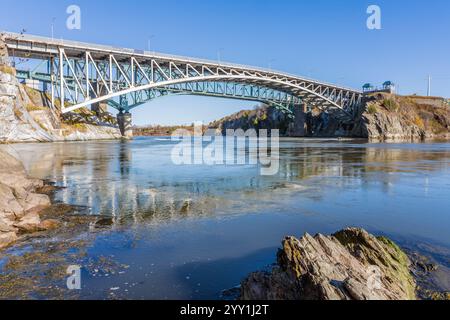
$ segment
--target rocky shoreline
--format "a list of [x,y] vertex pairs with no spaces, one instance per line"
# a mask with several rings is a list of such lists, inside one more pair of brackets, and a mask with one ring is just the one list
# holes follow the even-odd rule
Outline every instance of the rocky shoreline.
[[57,228],[58,222],[52,219],[42,220],[39,213],[51,206],[50,198],[46,193],[44,182],[41,180],[30,178],[27,174],[21,162],[6,152],[0,150],[0,250],[16,242],[22,235],[38,231],[42,231]]
[[425,258],[416,254],[410,257],[392,241],[384,237],[376,237],[361,229],[349,228],[328,236],[319,234],[313,237],[307,234],[299,239],[292,237],[285,238],[277,256],[277,264],[268,271],[254,272],[241,283],[240,294],[240,300],[414,300],[422,298],[445,300],[450,298],[449,293],[426,291],[418,285],[418,281],[424,282],[427,274],[436,270],[437,266],[431,263]]

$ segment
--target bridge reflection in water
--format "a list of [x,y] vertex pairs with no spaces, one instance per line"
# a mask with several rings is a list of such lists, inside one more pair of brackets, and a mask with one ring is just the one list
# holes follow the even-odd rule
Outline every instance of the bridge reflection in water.
[[352,190],[362,190],[375,187],[385,194],[395,191],[398,180],[409,175],[423,175],[424,196],[427,192],[426,173],[449,170],[450,149],[435,149],[435,145],[378,145],[316,141],[295,139],[282,140],[280,154],[280,174],[272,177],[260,177],[258,168],[254,166],[231,167],[181,166],[171,165],[170,156],[172,142],[151,138],[125,142],[102,142],[15,146],[16,151],[26,163],[31,174],[36,177],[53,179],[67,188],[59,191],[56,198],[62,202],[90,207],[91,214],[112,217],[114,223],[130,223],[157,222],[209,216],[221,216],[269,211],[298,211],[298,205],[292,203],[301,199],[325,203],[331,193]]
[[[260,176],[259,168],[251,166],[234,167],[176,166],[170,162],[171,141],[159,138],[143,138],[128,142],[99,142],[52,144],[25,144],[1,147],[15,151],[24,161],[33,176],[52,179],[68,188],[57,192],[57,200],[90,207],[91,218],[66,216],[67,226],[48,236],[40,236],[10,252],[14,257],[14,269],[6,271],[3,283],[8,288],[6,298],[27,295],[31,297],[101,299],[116,297],[140,299],[220,299],[222,290],[234,287],[251,272],[262,269],[275,261],[275,254],[281,239],[287,235],[300,236],[303,232],[328,234],[349,226],[363,227],[373,233],[387,236],[401,244],[424,250],[443,263],[442,270],[448,270],[450,216],[448,214],[450,186],[450,144],[373,144],[319,140],[287,139],[280,142],[280,173],[276,176]],[[74,264],[83,265],[83,292],[69,292],[53,289],[65,283],[60,277],[48,277]],[[111,288],[120,288],[116,292],[111,297]],[[34,280],[30,286],[30,275]]]

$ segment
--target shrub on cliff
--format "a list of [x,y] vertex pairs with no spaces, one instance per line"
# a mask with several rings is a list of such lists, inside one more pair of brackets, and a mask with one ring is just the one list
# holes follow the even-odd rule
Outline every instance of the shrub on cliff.
[[382,104],[388,111],[392,112],[396,112],[398,111],[400,107],[395,98],[391,97],[383,100]]
[[373,114],[372,115],[377,113],[378,111],[378,110],[375,104],[369,104],[367,107],[367,111],[369,114]]
[[0,72],[8,74],[14,76],[16,76],[16,70],[14,68],[7,65],[0,65]]

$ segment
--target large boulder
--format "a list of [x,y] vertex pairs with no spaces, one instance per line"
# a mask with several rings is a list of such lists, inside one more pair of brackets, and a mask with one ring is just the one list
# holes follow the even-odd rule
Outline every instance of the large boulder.
[[41,223],[41,219],[38,213],[31,212],[33,213],[29,213],[22,218],[20,220],[18,223],[14,224],[14,227],[18,228],[21,232],[25,233],[29,233],[34,232],[39,230],[39,227]]
[[44,183],[40,180],[29,178],[22,163],[5,151],[0,150],[0,248],[4,248],[17,240],[17,231],[22,233],[38,231],[44,229],[48,229],[51,227],[48,222],[41,227],[41,221],[39,216],[39,212],[50,205],[50,198],[46,195],[35,193],[36,189],[41,188]]
[[24,212],[24,210],[15,196],[12,189],[6,185],[0,183],[0,220],[13,220],[17,217],[21,216]]
[[283,241],[283,245],[278,254],[278,264],[269,272],[259,272],[251,274],[241,285],[241,299],[246,300],[411,300],[415,299],[415,282],[409,270],[410,263],[408,257],[392,242],[384,238],[377,238],[360,229],[350,228],[337,233],[332,236],[317,235],[313,237],[307,234],[301,238],[289,237]]
[[0,249],[2,249],[17,241],[17,236],[15,232],[0,232]]

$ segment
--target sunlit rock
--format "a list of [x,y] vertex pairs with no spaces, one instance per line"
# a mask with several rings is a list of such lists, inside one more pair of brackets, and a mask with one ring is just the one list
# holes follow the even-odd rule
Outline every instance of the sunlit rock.
[[241,296],[242,300],[415,300],[415,282],[409,270],[410,264],[408,257],[392,242],[384,238],[377,238],[363,230],[351,228],[339,232],[332,236],[317,235],[313,237],[307,234],[301,238],[288,237],[283,241],[283,245],[278,254],[278,265],[270,272],[259,272],[252,274],[242,283]]

